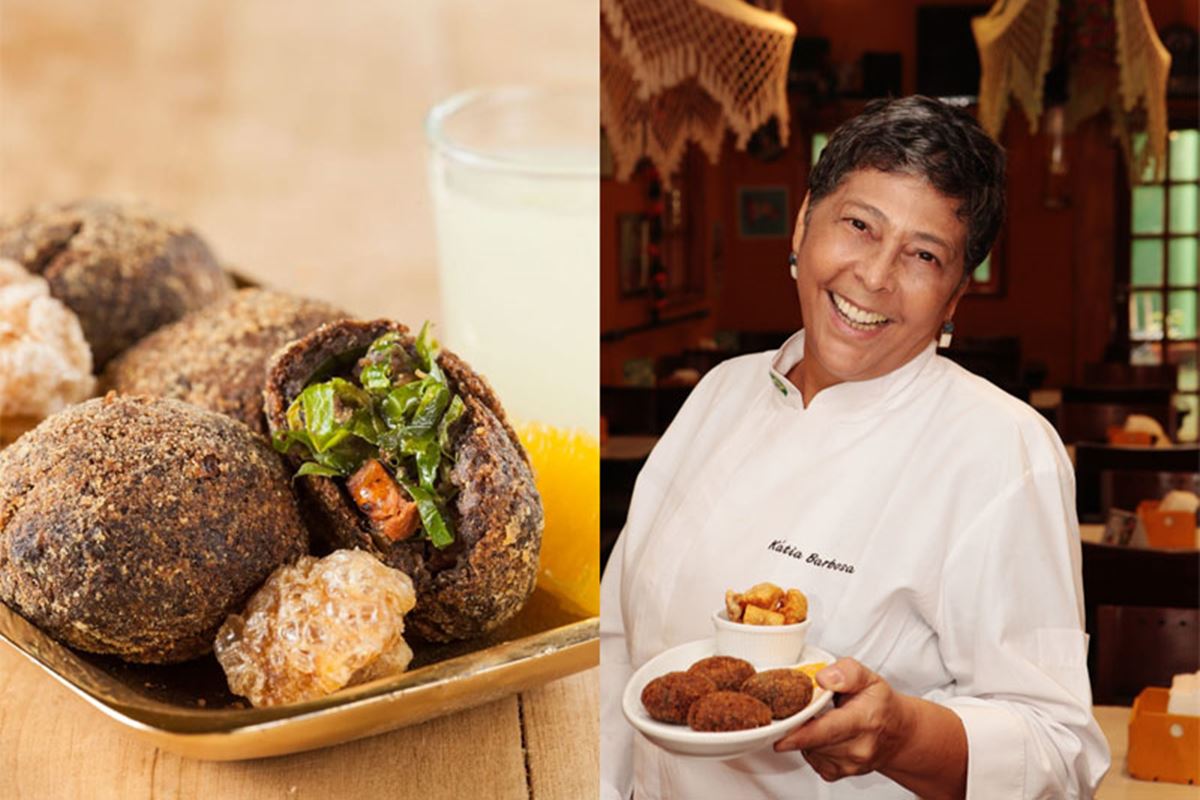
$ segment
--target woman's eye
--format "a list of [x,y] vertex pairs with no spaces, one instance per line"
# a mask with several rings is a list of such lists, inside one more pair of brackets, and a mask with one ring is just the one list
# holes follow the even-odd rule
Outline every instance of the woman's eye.
[[929,263],[939,263],[936,255],[928,251],[919,251],[917,254],[918,258]]
[[850,225],[859,231],[867,231],[868,227],[865,222],[860,219],[856,218],[846,218]]

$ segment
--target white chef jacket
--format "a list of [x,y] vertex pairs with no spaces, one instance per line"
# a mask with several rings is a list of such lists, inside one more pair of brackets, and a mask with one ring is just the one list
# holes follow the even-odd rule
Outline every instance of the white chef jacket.
[[776,753],[770,748],[729,761],[676,757],[635,733],[620,711],[621,694],[633,670],[668,648],[712,635],[711,613],[723,605],[724,592],[766,581],[803,590],[809,598],[810,642],[838,656],[851,656],[886,679],[895,690],[943,704],[960,716],[969,742],[967,798],[1090,798],[1111,761],[1107,744],[1092,715],[1083,622],[1079,540],[1071,464],[1054,430],[1033,409],[928,349],[883,378],[837,384],[818,393],[807,407],[784,375],[803,357],[802,331],[778,350],[731,359],[710,372],[696,387],[638,476],[625,528],[610,558],[602,583],[601,653],[602,797],[644,800],[710,798],[906,798],[914,795],[878,773],[825,783],[797,752]]

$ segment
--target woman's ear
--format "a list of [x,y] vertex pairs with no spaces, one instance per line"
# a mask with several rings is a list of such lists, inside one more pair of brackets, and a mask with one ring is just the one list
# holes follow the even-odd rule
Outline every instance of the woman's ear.
[[809,202],[809,194],[806,193],[798,214],[794,231],[792,243],[792,252],[798,252],[806,232],[806,217],[808,212]]

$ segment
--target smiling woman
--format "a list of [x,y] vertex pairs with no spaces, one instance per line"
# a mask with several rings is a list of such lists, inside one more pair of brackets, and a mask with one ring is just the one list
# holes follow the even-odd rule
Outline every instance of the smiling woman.
[[964,241],[966,227],[956,214],[958,202],[942,194],[923,178],[868,169],[854,172],[834,191],[809,212],[807,200],[801,211],[794,239],[798,271],[796,284],[806,331],[806,358],[789,371],[788,379],[803,391],[806,402],[822,389],[846,380],[864,380],[887,374],[921,353],[951,316],[966,287],[962,248],[949,243]]
[[[706,374],[660,440],[637,481],[627,521],[602,581],[602,768],[609,797],[706,797],[1015,798],[1091,796],[1109,761],[1103,737],[1091,715],[1081,611],[1078,544],[1070,463],[1056,434],[1036,411],[936,354],[937,338],[951,320],[973,269],[986,257],[1003,218],[1005,154],[966,113],[926,97],[875,102],[833,134],[814,169],[793,237],[793,273],[804,327],[777,350],[727,360]],[[708,634],[708,615],[727,587],[764,582],[799,587],[809,597],[809,642],[841,658],[815,675],[819,687],[839,693],[835,707],[784,734],[773,746],[726,761],[685,761],[633,735],[621,716],[619,697],[630,676],[658,654]]]

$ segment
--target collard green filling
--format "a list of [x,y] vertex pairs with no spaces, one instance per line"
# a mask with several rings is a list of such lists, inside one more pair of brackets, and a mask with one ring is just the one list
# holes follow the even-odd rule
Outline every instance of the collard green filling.
[[405,348],[399,334],[391,331],[375,340],[358,361],[357,382],[339,376],[323,379],[322,370],[297,396],[286,412],[288,429],[277,433],[272,441],[277,451],[286,453],[296,446],[304,451],[304,461],[295,476],[318,475],[334,478],[348,478],[367,460],[376,457],[417,505],[422,531],[432,544],[441,549],[453,543],[453,530],[444,509],[454,491],[445,479],[445,466],[453,460],[450,451],[451,429],[464,413],[463,399],[453,393],[437,360],[438,346],[426,322],[415,341],[415,356]]

